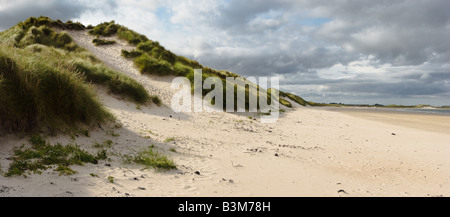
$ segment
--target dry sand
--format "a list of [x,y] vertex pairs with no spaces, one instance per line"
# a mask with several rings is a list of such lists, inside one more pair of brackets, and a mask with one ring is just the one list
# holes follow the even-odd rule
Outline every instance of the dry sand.
[[[92,131],[90,137],[78,136],[75,141],[82,148],[93,151],[92,143],[112,140],[115,144],[108,150],[113,161],[71,167],[80,173],[70,176],[62,176],[50,169],[40,175],[34,174],[27,177],[0,177],[0,196],[148,196],[152,197],[167,196],[299,196],[450,196],[450,122],[436,126],[439,120],[448,120],[448,116],[437,120],[418,115],[414,116],[415,123],[412,127],[406,122],[397,125],[397,116],[389,113],[376,113],[377,118],[368,118],[356,113],[309,108],[298,106],[294,109],[288,109],[276,124],[263,124],[258,121],[258,117],[248,118],[249,114],[211,113],[190,113],[174,114],[168,105],[174,92],[170,87],[172,77],[161,78],[141,75],[133,66],[133,62],[120,57],[120,49],[133,49],[122,41],[112,46],[96,47],[91,43],[92,37],[83,32],[69,32],[77,43],[89,50],[111,67],[140,81],[150,93],[161,97],[164,105],[160,107],[153,106],[137,108],[135,104],[110,95],[103,88],[98,88],[100,99],[124,127],[116,129],[105,126]],[[119,156],[153,145],[160,151],[175,161],[178,169],[167,172],[160,172],[137,165],[125,165]],[[26,142],[26,138],[20,139],[13,136],[2,136],[0,140],[0,160],[3,171],[7,170],[10,161],[6,159],[12,155],[12,149]],[[50,139],[52,143],[60,142],[66,144],[73,142],[64,135]],[[171,143],[163,142],[170,137],[176,138]],[[109,176],[114,177],[114,184],[108,181]],[[111,136],[111,130],[120,136]],[[364,116],[374,116],[368,111]],[[170,152],[171,147],[177,152]],[[91,173],[99,176],[94,178]]]

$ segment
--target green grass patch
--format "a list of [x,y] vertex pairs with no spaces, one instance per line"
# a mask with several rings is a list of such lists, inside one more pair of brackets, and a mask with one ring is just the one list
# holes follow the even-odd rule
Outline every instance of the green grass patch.
[[185,76],[192,72],[193,70],[192,68],[180,62],[176,62],[174,66],[174,72],[176,76]]
[[288,101],[282,98],[278,99],[280,100],[280,104],[281,104],[289,108],[292,108],[292,104]]
[[44,25],[39,27],[33,26],[27,29],[22,29],[18,36],[22,37],[17,37],[16,40],[15,46],[21,48],[34,44],[40,44],[69,51],[78,51],[83,50],[79,46],[74,43],[72,39],[67,33],[63,32],[59,33],[50,27]]
[[[85,82],[81,74],[74,71],[62,63],[63,51],[39,45],[34,45],[28,49],[22,49],[6,46],[0,46],[0,127],[14,132],[43,130],[53,132],[76,128],[80,125],[91,125],[113,119],[112,115],[106,111],[99,102],[93,89],[90,85]],[[35,49],[41,50],[41,55],[35,55]]]
[[66,22],[65,23],[60,20],[56,20],[56,21],[53,20],[48,17],[42,16],[38,17],[31,17],[26,20],[23,22],[18,23],[19,28],[27,29],[33,26],[38,26],[36,27],[45,26],[54,27],[62,29],[75,30],[84,30],[86,27],[82,24],[78,22],[74,22],[70,20]]
[[116,41],[112,40],[99,39],[95,39],[91,42],[97,46],[99,46],[112,45],[116,43]]
[[128,155],[124,157],[124,163],[128,164],[133,163],[140,164],[138,165],[143,165],[148,168],[155,168],[161,170],[167,170],[176,169],[175,163],[166,156],[165,156],[158,152],[154,150],[154,146],[153,145],[145,149],[133,155],[135,156],[130,156]]
[[107,176],[109,177],[107,178],[109,183],[114,183],[114,177],[111,176]]
[[340,107],[343,105],[336,104],[320,103],[319,103],[308,101],[307,104],[311,106],[324,107],[326,106],[331,107]]
[[61,177],[62,175],[67,176],[73,175],[78,173],[78,172],[74,170],[67,166],[63,165],[58,165],[58,167],[54,170],[60,173],[59,174]]
[[109,22],[105,22],[98,25],[89,31],[89,34],[97,36],[107,36],[118,35],[116,36],[120,39],[126,40],[129,43],[135,45],[149,40],[146,36],[139,34],[123,26],[117,24],[113,21]]
[[146,73],[154,75],[158,75],[162,76],[167,75],[171,75],[173,74],[173,70],[171,64],[163,60],[158,60],[151,57],[146,53],[144,53],[144,54],[134,60],[134,62],[139,69],[141,73],[145,74]]
[[151,99],[153,103],[159,106],[163,103],[162,102],[161,99],[157,96],[152,96]]
[[188,58],[181,56],[177,56],[176,58],[176,62],[178,62],[184,65],[194,69],[199,69],[204,67],[197,61],[188,59]]
[[52,145],[48,143],[45,139],[38,135],[30,136],[29,142],[31,143],[31,148],[27,148],[23,145],[14,149],[14,155],[11,157],[12,161],[7,172],[4,175],[8,177],[19,175],[31,174],[31,172],[41,174],[43,170],[56,167],[54,170],[60,173],[60,175],[71,175],[77,173],[69,167],[72,165],[83,165],[87,163],[98,164],[98,160],[104,160],[107,158],[105,150],[101,151],[94,155],[82,149],[76,144],[63,145],[59,143]]
[[112,93],[125,96],[129,99],[142,104],[147,103],[151,97],[142,85],[136,81],[116,71],[112,70],[100,63],[91,62],[87,61],[75,60],[73,64],[76,70],[82,73],[85,77],[86,81],[92,82],[98,84],[105,84]]
[[112,147],[113,141],[109,140],[107,140],[101,143],[95,142],[93,146],[93,148],[101,149],[110,148]]
[[112,21],[110,22],[105,22],[98,25],[93,28],[88,33],[96,36],[111,36],[117,33],[119,26],[114,23],[116,22]]
[[122,56],[126,58],[135,58],[140,56],[144,53],[143,52],[136,50],[129,51],[125,50],[122,50],[121,53]]
[[168,143],[176,140],[176,138],[174,137],[171,137],[167,138],[163,141],[166,143]]
[[308,105],[308,102],[306,101],[301,97],[293,94],[280,91],[280,96],[286,97],[292,100],[300,105],[304,106]]
[[259,116],[269,116],[272,114],[268,112],[266,113],[258,113]]
[[150,134],[154,136],[158,136],[158,134],[153,132],[154,131],[148,130],[144,130],[140,132],[142,133],[146,133]]
[[175,63],[176,59],[176,55],[171,52],[167,50],[157,42],[152,41],[148,41],[142,42],[137,45],[137,49],[148,54],[152,57],[158,60],[162,60],[167,62],[171,64],[172,65]]

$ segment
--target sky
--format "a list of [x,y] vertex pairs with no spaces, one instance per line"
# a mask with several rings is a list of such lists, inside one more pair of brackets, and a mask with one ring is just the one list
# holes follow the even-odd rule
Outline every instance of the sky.
[[198,61],[205,66],[221,70],[227,70],[244,76],[267,77],[280,76],[280,88],[284,91],[292,92],[310,101],[362,104],[401,104],[405,105],[428,104],[437,106],[450,105],[450,12],[450,0],[326,0],[184,0],[88,0],[0,0],[0,30],[5,30],[31,16],[48,16],[54,19],[81,21],[85,26],[113,20],[149,37],[175,53]]

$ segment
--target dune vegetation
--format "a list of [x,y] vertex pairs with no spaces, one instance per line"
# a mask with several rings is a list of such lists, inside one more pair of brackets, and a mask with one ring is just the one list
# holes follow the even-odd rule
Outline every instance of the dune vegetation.
[[75,44],[70,36],[63,29],[80,30],[86,28],[80,23],[54,21],[46,17],[38,18],[30,18],[23,22],[0,34],[0,129],[6,130],[10,132],[22,132],[43,131],[51,133],[70,130],[81,126],[89,126],[115,119],[101,104],[96,95],[92,83],[107,87],[111,93],[120,95],[134,102],[142,104],[152,101],[155,96],[150,96],[141,84],[134,80],[105,66],[95,57],[87,51]]
[[[61,55],[57,50],[43,46],[36,45],[21,49],[5,46],[0,46],[0,121],[1,127],[13,132],[26,131],[32,131],[44,128],[53,132],[58,129],[75,127],[80,124],[86,125],[90,125],[112,119],[112,117],[103,107],[99,102],[92,87],[86,82],[82,74],[67,66],[60,64],[57,57]],[[44,55],[35,55],[36,52],[40,52]]]
[[310,104],[301,97],[296,95],[293,95],[295,94],[280,91],[280,96],[289,98],[291,100],[299,104],[300,105],[305,106]]
[[[98,37],[102,36],[107,37],[115,35],[120,39],[127,41],[130,45],[135,45],[136,49],[130,51],[122,50],[122,56],[126,58],[132,58],[142,74],[149,74],[163,76],[167,75],[184,76],[188,78],[193,85],[194,81],[194,69],[202,69],[203,75],[203,81],[210,77],[217,77],[222,81],[224,89],[225,90],[226,85],[236,85],[230,83],[225,79],[228,77],[239,78],[239,75],[226,71],[221,71],[209,68],[202,65],[198,62],[182,56],[179,56],[168,50],[155,41],[150,40],[147,37],[116,23],[113,21],[102,23],[92,28],[88,33]],[[238,88],[240,89],[245,87],[246,97],[245,108],[249,109],[249,98],[252,93],[248,90],[253,84]],[[290,94],[289,96],[296,102],[300,101],[302,105],[306,105],[305,101],[300,97]],[[292,107],[290,102],[279,97],[280,104],[281,104],[287,107]],[[207,94],[212,90],[202,90],[203,95]],[[235,92],[235,108],[237,110],[236,101],[237,96]],[[271,99],[271,95],[268,95],[268,103]],[[256,85],[256,87],[259,91],[260,86]],[[226,107],[225,100],[224,102],[224,108]],[[224,95],[224,101],[226,98]]]
[[96,39],[95,40],[94,38],[93,43],[97,46],[112,45],[116,43],[116,41],[112,40]]
[[63,145],[59,143],[54,145],[52,145],[41,136],[37,135],[32,135],[29,140],[31,147],[27,148],[23,145],[20,147],[14,149],[14,155],[11,157],[12,161],[7,172],[5,172],[4,176],[8,177],[20,175],[27,177],[27,174],[35,173],[39,174],[48,169],[52,168],[60,174],[58,175],[72,175],[78,172],[70,168],[71,165],[83,165],[87,163],[96,164],[101,160],[107,160],[107,153],[104,149],[98,152],[94,155],[80,148],[77,144]]
[[[194,69],[203,69],[203,80],[214,76],[223,82],[224,94],[227,85],[235,85],[227,81],[227,77],[242,78],[238,75],[227,71],[220,71],[203,66],[198,62],[175,54],[159,44],[138,33],[112,21],[87,28],[81,23],[54,21],[47,17],[31,18],[25,21],[0,34],[0,128],[12,132],[46,131],[54,132],[72,128],[82,125],[92,125],[114,119],[99,102],[95,93],[93,84],[105,86],[110,92],[140,104],[152,102],[159,105],[162,101],[156,96],[150,96],[143,86],[138,82],[124,75],[109,68],[89,52],[78,46],[64,30],[83,30],[90,29],[88,33],[98,37],[92,42],[98,45],[106,45],[116,43],[99,37],[113,36],[126,41],[131,45],[135,45],[136,49],[129,51],[123,49],[122,54],[125,58],[132,58],[135,64],[143,74],[185,76],[194,84]],[[288,98],[302,105],[308,104],[300,97],[280,91],[279,103],[287,107],[292,107],[291,103],[281,97]],[[235,90],[244,90],[246,95],[245,108],[249,108],[249,99],[254,92],[250,91],[250,87],[261,88],[255,84],[249,83],[244,86],[236,85]],[[235,91],[235,109],[237,109],[237,95]],[[212,90],[202,90],[204,96]],[[269,89],[268,101],[272,101]]]

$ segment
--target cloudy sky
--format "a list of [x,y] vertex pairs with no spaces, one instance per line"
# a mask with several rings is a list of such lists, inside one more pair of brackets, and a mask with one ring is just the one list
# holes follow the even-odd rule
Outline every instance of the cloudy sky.
[[227,70],[246,76],[279,76],[282,90],[293,92],[311,101],[322,102],[401,104],[417,104],[450,105],[450,5],[449,0],[406,0],[402,1],[390,0],[334,0],[244,0],[101,0],[97,1],[85,0],[0,0],[0,30],[4,30],[31,16],[45,15],[55,19],[79,21],[87,25],[114,20],[119,23],[146,35],[176,53],[197,60],[202,64],[213,68]]

